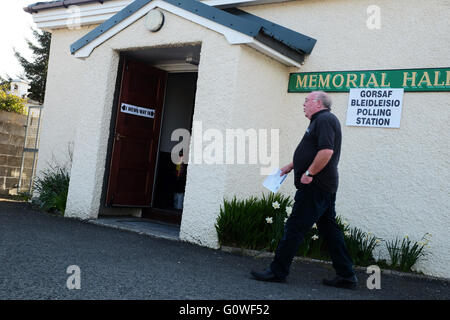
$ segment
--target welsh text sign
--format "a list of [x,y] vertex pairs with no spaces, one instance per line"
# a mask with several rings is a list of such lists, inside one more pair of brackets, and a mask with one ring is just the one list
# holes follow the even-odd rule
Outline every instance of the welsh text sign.
[[347,113],[346,125],[351,126],[386,127],[384,128],[399,128],[401,117],[403,95],[404,89],[373,89],[365,88],[363,89],[350,89]]

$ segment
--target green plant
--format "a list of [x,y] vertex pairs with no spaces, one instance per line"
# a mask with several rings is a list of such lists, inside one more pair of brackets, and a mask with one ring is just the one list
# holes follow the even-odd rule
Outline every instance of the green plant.
[[34,40],[33,42],[27,39],[26,39],[29,49],[29,51],[33,53],[32,59],[29,61],[20,53],[15,50],[15,56],[22,67],[24,71],[26,78],[30,81],[30,85],[28,97],[40,103],[44,103],[44,97],[46,85],[47,73],[50,49],[51,37],[51,33],[45,31],[41,32],[32,28]]
[[23,99],[12,94],[8,93],[8,86],[6,85],[1,85],[0,88],[0,110],[17,113],[20,114],[25,114],[25,109],[26,99]]
[[412,268],[417,261],[426,255],[423,250],[430,240],[426,237],[431,234],[426,233],[422,238],[423,242],[412,242],[407,235],[400,241],[397,236],[395,240],[386,242],[386,246],[390,257],[391,262],[390,264],[391,268],[406,272],[412,271]]
[[66,167],[54,166],[43,171],[40,176],[36,178],[34,185],[35,189],[39,195],[38,198],[38,203],[41,209],[48,211],[53,210],[57,210],[62,213],[64,213],[66,205],[70,176]]
[[30,200],[32,197],[32,195],[28,192],[20,192],[20,193],[11,197],[13,200],[26,201]]
[[391,260],[390,265],[393,268],[398,268],[401,254],[400,245],[400,241],[397,237],[395,240],[389,241],[386,242],[386,247],[388,251]]
[[346,227],[344,234],[344,238],[348,251],[352,258],[354,263],[361,266],[367,266],[375,263],[376,262],[373,256],[373,251],[379,244],[382,240],[369,233],[363,232],[362,230],[355,227],[352,228]]
[[330,259],[329,255],[327,251],[326,244],[323,237],[320,236],[318,232],[317,226],[315,223],[312,228],[308,231],[303,240],[296,254],[296,255],[301,256],[309,257],[322,260],[328,260]]
[[[261,199],[254,197],[238,201],[235,196],[232,200],[225,200],[215,225],[220,244],[250,249],[275,251],[283,235],[286,221],[292,210],[292,202],[289,197],[285,197],[279,194],[270,193],[267,197],[263,194]],[[373,256],[373,252],[382,240],[369,232],[365,232],[358,228],[349,226],[341,216],[336,216],[336,222],[343,234],[346,245],[353,262],[361,267],[376,264],[384,267],[388,266],[384,260],[376,261]],[[426,234],[423,238],[426,242],[412,242],[406,237],[401,241],[397,239],[386,243],[391,260],[391,268],[404,271],[411,271],[412,266],[424,255],[423,250],[429,240],[425,237],[432,235]],[[327,249],[327,244],[319,233],[316,224],[305,236],[298,250],[296,255],[326,260],[330,259]]]
[[227,245],[247,248],[252,249],[265,249],[274,250],[283,234],[284,221],[287,216],[286,208],[291,206],[292,202],[289,197],[286,197],[279,194],[270,193],[267,196],[263,194],[261,199],[254,197],[242,200],[237,200],[235,196],[232,200],[224,200],[223,207],[221,206],[219,215],[215,225],[219,241],[223,245]]

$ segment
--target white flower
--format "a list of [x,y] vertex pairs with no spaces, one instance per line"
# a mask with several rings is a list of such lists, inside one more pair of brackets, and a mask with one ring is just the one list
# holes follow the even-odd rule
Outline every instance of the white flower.
[[310,238],[313,240],[317,240],[319,237],[316,235],[315,235]]
[[286,210],[287,216],[290,216],[292,212],[292,207],[288,207],[290,206],[286,207]]
[[280,203],[279,205],[278,201],[276,201],[272,203],[272,207],[275,209],[279,209],[280,207]]
[[349,236],[352,234],[348,231],[347,230],[344,234],[346,235],[344,236]]
[[315,222],[314,225],[312,227],[313,229],[317,229],[317,226]]
[[380,239],[376,239],[375,243],[379,244],[380,242],[381,244],[381,240]]
[[266,223],[271,224],[273,223],[273,218],[271,217],[266,217],[265,221],[266,219]]

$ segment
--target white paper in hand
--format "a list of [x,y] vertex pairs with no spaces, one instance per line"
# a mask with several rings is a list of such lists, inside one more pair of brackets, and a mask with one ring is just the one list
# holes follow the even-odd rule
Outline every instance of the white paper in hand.
[[274,169],[273,173],[266,178],[263,183],[263,186],[272,192],[275,193],[279,190],[282,184],[286,178],[288,176],[285,174],[281,176],[280,177],[281,171],[280,169]]

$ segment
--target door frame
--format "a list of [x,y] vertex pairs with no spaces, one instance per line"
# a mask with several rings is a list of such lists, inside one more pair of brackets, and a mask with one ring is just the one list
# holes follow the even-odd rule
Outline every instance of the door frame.
[[[110,120],[108,140],[105,161],[105,168],[103,178],[103,184],[100,201],[105,208],[119,208],[124,206],[112,205],[107,203],[107,195],[110,171],[111,169],[112,163],[111,159],[113,150],[113,146],[115,138],[116,121],[118,112],[118,107],[121,94],[122,84],[124,73],[124,65],[127,58],[127,51],[118,52],[119,56],[119,61],[117,67],[117,75],[115,84],[114,95]],[[161,139],[161,133],[163,129],[163,124],[165,108],[166,108],[165,101],[167,90],[167,86],[165,86],[164,95],[164,101],[162,111],[161,122],[159,130],[159,136],[157,146],[156,162],[154,170],[153,182],[151,198],[151,205],[144,207],[138,207],[141,208],[151,208],[153,207],[155,192],[155,185],[157,177],[157,173],[159,168],[159,158]],[[167,71],[168,74],[173,73],[178,73],[180,72],[176,65],[172,68],[169,64],[160,69]],[[198,73],[198,66],[192,66],[191,70],[183,69],[182,73]],[[153,65],[153,67],[158,68],[158,65]],[[195,99],[194,104],[193,108],[195,108]]]
[[123,66],[125,62],[125,52],[119,52],[119,62],[117,68],[117,74],[114,93],[114,97],[112,107],[109,129],[109,133],[106,156],[105,159],[105,167],[103,179],[103,183],[101,199],[101,203],[104,207],[109,208],[114,208],[107,203],[107,194],[109,175],[111,168],[111,159],[112,155],[115,132],[116,120],[118,111],[118,107],[120,96],[121,86],[123,75]]

